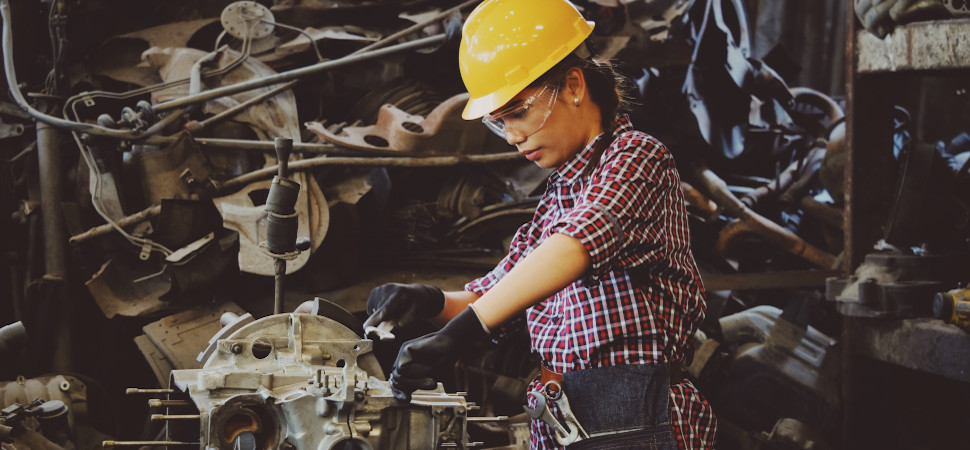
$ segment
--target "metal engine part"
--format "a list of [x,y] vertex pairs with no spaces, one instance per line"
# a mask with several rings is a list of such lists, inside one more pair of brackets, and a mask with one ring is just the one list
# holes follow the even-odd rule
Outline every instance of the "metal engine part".
[[87,386],[75,377],[64,375],[52,376],[28,379],[20,377],[15,381],[0,383],[0,440],[4,450],[59,449],[83,448],[81,442],[74,442],[75,431],[79,422],[84,422],[88,415]]
[[[212,449],[258,448],[329,449],[398,449],[467,448],[467,413],[469,405],[463,396],[445,393],[441,385],[434,391],[416,391],[410,406],[397,403],[372,351],[372,343],[336,320],[323,316],[293,313],[269,316],[248,324],[218,342],[215,350],[201,369],[172,371],[171,387],[188,395],[199,411],[201,448]],[[168,422],[169,439],[188,442],[193,440],[179,422]],[[177,419],[175,415],[157,415],[156,419]]]
[[866,254],[865,262],[848,278],[829,278],[826,284],[826,299],[836,302],[837,310],[843,315],[861,317],[930,317],[933,299],[936,293],[956,284],[961,277],[961,262],[966,258],[966,254],[926,255],[910,255],[891,252]]
[[842,406],[837,385],[841,355],[835,340],[813,327],[795,324],[788,320],[782,310],[770,305],[760,305],[720,319],[721,341],[708,338],[699,332],[695,337],[696,352],[688,373],[700,382],[706,395],[719,405],[719,420],[729,421],[745,430],[772,431],[780,419],[792,419],[804,424],[804,428],[818,434],[826,442],[834,441],[838,427],[838,412]]

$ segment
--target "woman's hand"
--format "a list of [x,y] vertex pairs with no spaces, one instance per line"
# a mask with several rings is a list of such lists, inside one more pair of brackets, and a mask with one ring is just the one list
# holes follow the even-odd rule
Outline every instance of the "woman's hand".
[[465,311],[458,315],[439,331],[406,342],[400,350],[389,380],[396,399],[402,403],[410,402],[411,395],[416,389],[431,390],[438,385],[432,374],[439,373],[454,362],[462,352],[479,340],[489,335],[473,309],[469,306]]
[[445,308],[445,297],[443,292],[437,287],[421,284],[410,284],[388,283],[380,286],[372,290],[367,301],[367,312],[369,316],[364,325],[365,330],[376,328],[383,322],[389,323],[390,328],[405,327],[421,319],[434,319]]

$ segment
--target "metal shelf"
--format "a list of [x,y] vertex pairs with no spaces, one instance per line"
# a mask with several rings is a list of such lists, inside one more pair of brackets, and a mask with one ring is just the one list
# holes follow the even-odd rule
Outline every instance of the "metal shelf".
[[858,74],[867,74],[923,70],[970,69],[970,19],[957,19],[953,20],[918,22],[896,27],[889,35],[882,39],[864,30],[860,30],[856,33],[857,51],[858,58],[856,69]]

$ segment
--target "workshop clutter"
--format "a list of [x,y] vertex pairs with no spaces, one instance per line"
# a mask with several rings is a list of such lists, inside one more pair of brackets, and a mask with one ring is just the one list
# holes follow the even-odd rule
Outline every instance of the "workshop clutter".
[[[414,435],[392,448],[431,448],[429,442],[522,449],[521,400],[538,369],[522,335],[459,362],[445,388],[425,396],[426,410],[400,408],[394,418],[381,363],[357,330],[362,304],[336,304],[317,299],[298,310],[315,318],[272,314],[272,278],[286,276],[287,292],[276,293],[277,303],[348,287],[376,268],[489,270],[505,252],[517,227],[531,218],[547,175],[478,123],[460,118],[468,96],[458,74],[458,28],[477,2],[308,0],[164,2],[3,2],[5,80],[15,103],[0,102],[0,137],[4,142],[4,214],[11,218],[8,241],[9,290],[0,326],[22,320],[1,348],[0,380],[25,379],[0,385],[1,403],[0,439],[11,436],[14,449],[34,448],[19,436],[87,449],[91,442],[165,441],[194,444],[212,417],[220,421],[204,443],[309,448],[319,439],[380,446],[409,417]],[[935,318],[967,328],[966,304],[970,146],[966,133],[938,145],[914,142],[907,113],[901,108],[892,151],[899,187],[883,243],[852,276],[844,274],[846,130],[842,99],[786,80],[778,51],[762,58],[753,56],[748,13],[742,0],[616,1],[575,1],[594,26],[592,48],[637,82],[632,122],[664,142],[675,156],[690,214],[692,245],[708,294],[708,308],[688,374],[710,401],[722,424],[718,449],[836,448],[839,440],[839,333],[842,316]],[[131,419],[129,399],[115,397],[135,380],[156,385],[132,393],[158,395],[152,408],[170,407],[160,420]],[[862,20],[878,33],[916,13]],[[98,372],[105,380],[93,386],[67,372]],[[866,16],[879,2],[856,2],[856,11]],[[48,416],[70,418],[44,429]],[[494,420],[471,420],[474,409]],[[38,28],[52,42],[35,43]],[[321,417],[334,424],[325,434]]]

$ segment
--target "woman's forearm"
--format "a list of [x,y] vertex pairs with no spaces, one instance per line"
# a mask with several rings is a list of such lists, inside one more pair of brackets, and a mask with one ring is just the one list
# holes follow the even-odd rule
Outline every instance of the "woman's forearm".
[[491,330],[518,313],[558,292],[581,277],[591,266],[592,260],[580,241],[573,237],[561,234],[554,234],[548,238],[519,263],[489,291],[473,302],[473,306],[481,321]]
[[440,327],[445,325],[449,321],[467,308],[467,306],[478,299],[479,295],[473,292],[467,291],[444,291],[445,301],[445,306],[438,316],[432,319],[432,323]]

